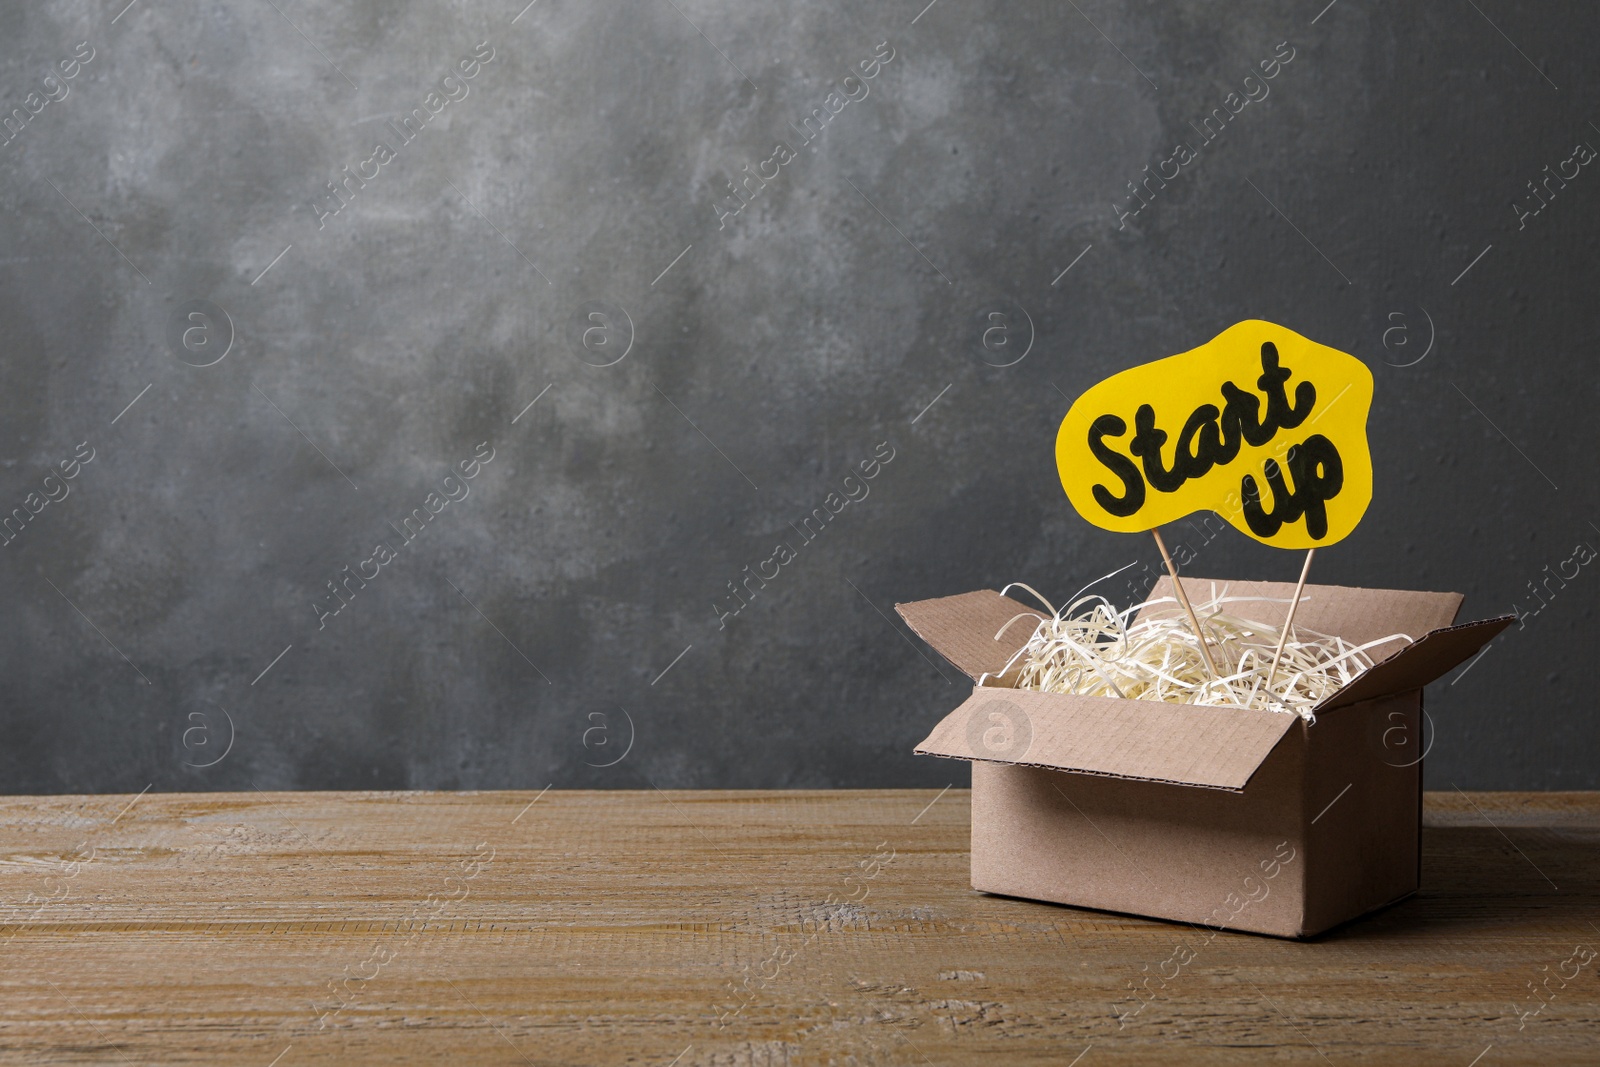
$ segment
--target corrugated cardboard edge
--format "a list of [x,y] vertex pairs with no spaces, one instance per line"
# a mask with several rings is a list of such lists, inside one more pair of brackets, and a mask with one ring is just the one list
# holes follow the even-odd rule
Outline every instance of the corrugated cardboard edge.
[[1243,794],[1245,786],[1236,787],[1182,782],[1167,778],[1153,777],[1143,777],[1077,768],[1066,768],[1025,761],[1008,761],[936,752],[918,747],[913,754],[975,762],[995,763],[1001,765],[1025,767],[1127,781],[1143,781],[1192,788],[1207,789],[1236,794]]
[[1007,622],[1020,614],[1044,615],[1043,608],[1034,608],[990,590],[979,590],[962,594],[894,605],[896,611],[913,631],[943,657],[975,681],[986,673],[998,672],[1027,641],[1038,624],[1021,618],[996,642],[995,635]]
[[[1304,589],[1295,628],[1342,637],[1351,644],[1359,644],[1400,633],[1414,638],[1454,624],[1464,599],[1460,593],[1309,584]],[[1253,603],[1234,604],[1227,611],[1272,626],[1282,626],[1294,593],[1294,583],[1287,583],[1183,577],[1184,588],[1193,602],[1208,599],[1212,586]],[[1166,604],[1148,610],[1172,615],[1182,610],[1172,599],[1171,577],[1162,575],[1152,587],[1148,600],[1168,599]],[[1373,655],[1388,655],[1397,646],[1374,648]]]
[[1432,630],[1415,642],[1400,649],[1359,676],[1355,680],[1315,708],[1315,714],[1383,696],[1422,688],[1475,654],[1517,618],[1514,614]]
[[[1018,615],[1042,616],[1044,611],[990,590],[977,591],[895,605],[905,623],[937,652],[974,680],[998,673],[1030,637],[1036,623],[1026,617],[1015,621],[999,641],[994,634]],[[1461,628],[1451,626],[1464,598],[1459,593],[1307,585],[1296,627],[1338,635],[1356,645],[1400,633],[1417,639],[1409,646],[1400,645],[1396,652],[1419,647],[1426,635]],[[1271,625],[1281,625],[1294,589],[1293,584],[1184,577],[1183,582],[1191,597],[1207,595],[1212,584],[1229,589],[1230,594],[1260,600],[1258,607],[1232,610]],[[1162,576],[1151,590],[1150,599],[1171,598],[1171,578]],[[1180,610],[1174,604],[1146,610]],[[1377,694],[1365,688],[1358,700]],[[1434,677],[1450,667],[1438,667]],[[1392,653],[1383,662],[1400,658]],[[1382,645],[1372,652],[1384,654]],[[1348,702],[1341,699],[1327,707]]]
[[921,754],[1239,792],[1289,731],[1302,721],[1297,715],[1236,707],[1183,704],[979,687],[959,706],[941,720],[915,751]]

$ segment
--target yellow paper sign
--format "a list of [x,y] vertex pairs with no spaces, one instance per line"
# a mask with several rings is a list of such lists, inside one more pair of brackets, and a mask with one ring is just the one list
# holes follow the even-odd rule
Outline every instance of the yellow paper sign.
[[1371,500],[1372,472],[1365,427],[1373,392],[1372,374],[1360,360],[1267,321],[1247,320],[1231,327],[1203,346],[1108,377],[1081,395],[1061,422],[1056,443],[1057,468],[1065,491],[1080,514],[1096,526],[1119,532],[1141,532],[1199,510],[1213,510],[1242,532],[1266,544],[1289,549],[1320,547],[1340,540],[1355,528]]

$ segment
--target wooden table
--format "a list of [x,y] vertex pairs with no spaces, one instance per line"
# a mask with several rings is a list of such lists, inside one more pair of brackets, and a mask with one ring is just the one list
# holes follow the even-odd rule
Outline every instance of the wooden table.
[[[277,793],[34,797],[0,799],[0,1063],[387,1064],[1050,1064],[1299,1062],[1441,1064],[1600,1064],[1600,941],[1600,794],[1429,794],[1422,895],[1308,944],[1226,933],[1209,942],[1185,926],[974,894],[967,883],[968,794],[955,789],[818,792]],[[1172,959],[1179,944],[1196,957],[1162,987]]]

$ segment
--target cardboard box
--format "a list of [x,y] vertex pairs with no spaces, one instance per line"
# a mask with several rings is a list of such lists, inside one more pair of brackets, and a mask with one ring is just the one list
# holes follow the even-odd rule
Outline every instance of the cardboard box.
[[[1295,625],[1359,644],[1400,632],[1414,638],[1315,709],[1315,725],[1291,713],[1026,691],[993,676],[936,726],[915,752],[972,761],[971,885],[984,892],[1288,937],[1309,937],[1409,896],[1420,886],[1422,687],[1469,658],[1513,620],[1511,615],[1454,627],[1460,594],[1307,585]],[[939,653],[974,680],[1001,669],[1033,632],[1025,619],[996,641],[995,634],[1013,615],[1037,610],[987,590],[896,606],[904,620]],[[1231,608],[1237,614],[1280,626],[1295,588],[1291,584],[1183,579],[1192,600],[1225,583],[1229,595],[1263,598]],[[1171,580],[1163,577],[1150,598],[1171,597]]]

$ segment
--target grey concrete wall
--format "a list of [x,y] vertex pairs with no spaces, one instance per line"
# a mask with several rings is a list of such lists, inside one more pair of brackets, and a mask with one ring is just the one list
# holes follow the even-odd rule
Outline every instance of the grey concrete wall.
[[[1076,517],[1055,481],[1052,438],[1070,398],[1112,371],[1192,347],[1242,318],[1265,317],[1365,359],[1374,373],[1375,500],[1357,534],[1319,555],[1316,580],[1467,593],[1466,614],[1524,613],[1466,676],[1430,689],[1432,787],[1600,787],[1590,663],[1600,574],[1573,560],[1577,544],[1600,545],[1593,475],[1600,170],[1570,161],[1579,142],[1597,146],[1593,5],[1301,3],[736,3],[720,0],[349,2],[6,2],[0,100],[22,112],[0,153],[0,505],[40,508],[0,551],[0,789],[17,790],[945,785],[966,767],[909,753],[965,685],[896,622],[892,603],[1022,580],[1059,595],[1129,561],[1157,562],[1148,539],[1100,532]],[[1300,561],[1231,532],[1207,541],[1182,529],[1199,575],[1292,580]],[[892,457],[811,543],[792,528],[875,454]],[[1192,128],[1274,54],[1291,57],[1211,142]],[[799,547],[764,590],[734,616],[727,588],[786,541]],[[1200,149],[1146,204],[1128,190],[1183,139]],[[727,187],[746,167],[776,174],[745,206]],[[326,584],[358,570],[371,576],[346,604]],[[807,145],[796,128],[817,107],[831,118]],[[1530,192],[1549,167],[1577,175]]]

